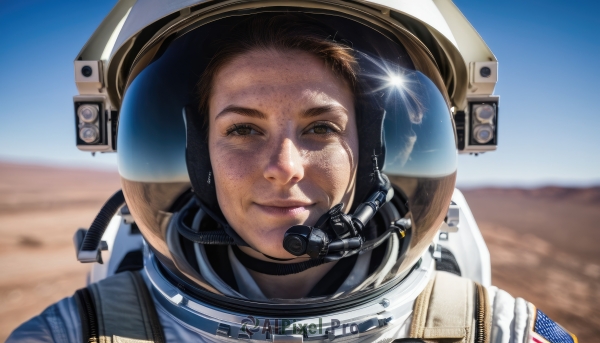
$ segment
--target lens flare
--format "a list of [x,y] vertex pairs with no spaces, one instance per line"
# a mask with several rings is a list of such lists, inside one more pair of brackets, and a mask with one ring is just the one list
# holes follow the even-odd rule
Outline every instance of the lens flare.
[[412,124],[421,124],[425,110],[424,102],[421,96],[425,93],[419,80],[419,72],[415,70],[405,68],[398,64],[369,54],[359,52],[360,58],[366,62],[360,76],[366,80],[370,86],[370,92],[377,95],[379,98],[384,100],[388,105],[394,103],[397,105],[405,107]]
[[389,78],[389,85],[391,86],[398,87],[398,88],[402,87],[404,83],[404,79],[400,76],[396,75],[390,75]]

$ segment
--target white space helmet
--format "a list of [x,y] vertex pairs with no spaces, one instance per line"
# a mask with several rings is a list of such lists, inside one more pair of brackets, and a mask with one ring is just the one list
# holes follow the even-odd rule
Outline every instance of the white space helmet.
[[[457,144],[482,150],[495,148],[495,139],[473,143],[455,128],[454,115],[468,112],[474,102],[497,105],[497,99],[490,97],[495,83],[473,78],[475,63],[495,77],[496,59],[451,2],[369,1],[180,1],[168,4],[140,0],[132,7],[130,1],[120,2],[81,55],[81,63],[96,59],[103,70],[97,94],[82,95],[75,100],[80,104],[96,99],[118,119],[117,142],[105,141],[106,150],[118,150],[119,168],[127,204],[151,251],[157,266],[169,280],[203,303],[239,313],[269,315],[293,314],[307,316],[364,304],[396,288],[415,266],[432,241],[446,215],[455,183],[457,164]],[[197,82],[222,41],[242,36],[257,19],[293,33],[295,22],[314,27],[313,33],[351,50],[357,64],[356,114],[359,137],[359,156],[355,204],[349,213],[356,213],[364,203],[373,202],[375,192],[384,188],[388,198],[378,202],[377,213],[356,237],[373,251],[364,282],[343,289],[335,285],[301,299],[259,299],[243,294],[236,287],[225,288],[227,271],[215,271],[221,280],[206,277],[202,270],[207,267],[191,256],[200,242],[208,266],[221,256],[217,244],[245,245],[243,241],[228,224],[220,211],[210,176],[211,169],[201,111],[197,103]],[[340,261],[354,261],[358,252],[350,249],[336,255]],[[95,40],[106,42],[103,59],[92,56],[101,50],[92,51]],[[335,232],[324,228],[330,242],[336,239]],[[93,143],[81,144],[82,149],[93,150]],[[306,247],[299,243],[301,253],[307,253]],[[377,168],[383,173],[378,183]],[[314,256],[320,262],[328,256]],[[81,82],[80,91],[88,92]],[[199,225],[204,218],[209,224]]]

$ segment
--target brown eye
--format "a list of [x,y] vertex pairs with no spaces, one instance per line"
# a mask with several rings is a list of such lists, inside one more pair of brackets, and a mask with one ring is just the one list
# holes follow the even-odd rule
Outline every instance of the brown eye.
[[330,130],[325,126],[317,126],[314,128],[314,132],[318,134],[324,134],[328,132]]
[[320,135],[328,134],[329,133],[336,132],[336,130],[332,129],[329,125],[323,124],[316,124],[307,132],[312,133]]
[[241,127],[235,130],[235,132],[239,135],[247,135],[251,134],[251,130],[252,131],[249,127]]
[[245,136],[254,134],[258,134],[258,131],[252,128],[251,126],[247,125],[234,125],[234,126],[230,128],[227,132],[228,135],[243,136]]

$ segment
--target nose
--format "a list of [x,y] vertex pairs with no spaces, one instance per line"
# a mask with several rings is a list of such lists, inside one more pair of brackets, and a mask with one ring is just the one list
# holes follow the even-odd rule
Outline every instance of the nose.
[[294,184],[300,181],[304,176],[304,167],[302,163],[302,159],[299,151],[293,141],[288,138],[282,140],[272,152],[269,162],[264,171],[264,177],[271,182],[283,185],[290,183]]

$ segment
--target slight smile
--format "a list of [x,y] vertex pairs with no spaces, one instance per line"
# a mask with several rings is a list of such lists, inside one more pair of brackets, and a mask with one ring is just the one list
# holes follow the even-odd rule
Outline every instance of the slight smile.
[[285,206],[271,205],[264,205],[255,203],[260,210],[268,214],[278,216],[296,216],[304,212],[309,210],[314,204],[291,203],[287,203],[281,204]]

